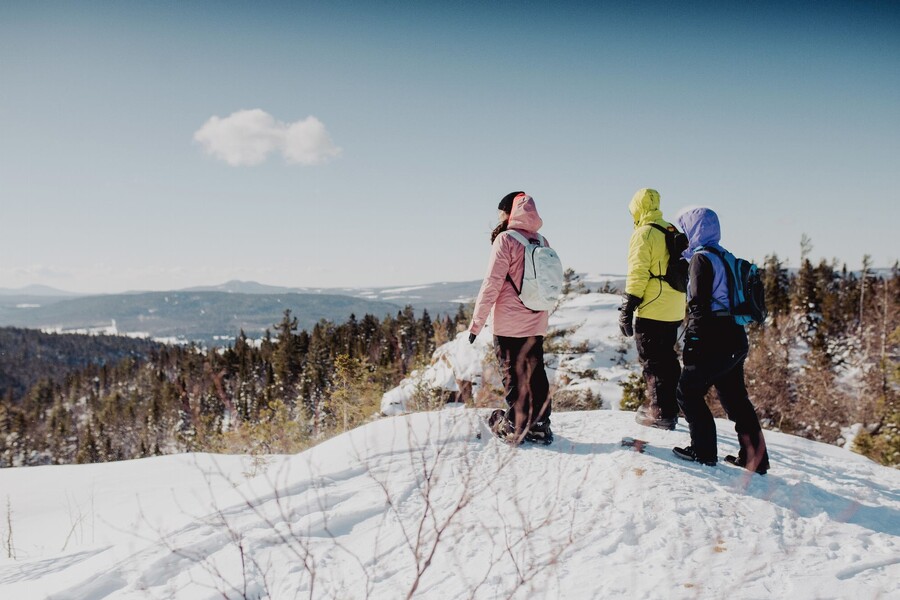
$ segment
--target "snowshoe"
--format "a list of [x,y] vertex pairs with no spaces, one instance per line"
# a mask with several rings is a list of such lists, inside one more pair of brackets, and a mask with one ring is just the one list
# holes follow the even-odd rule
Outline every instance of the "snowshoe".
[[524,441],[537,444],[548,445],[552,443],[554,438],[549,421],[534,423],[524,437]]
[[655,410],[649,409],[642,405],[636,410],[635,420],[638,424],[649,427],[671,431],[675,429],[678,420],[676,416],[672,418],[668,418],[658,417],[654,415]]
[[[746,462],[746,458],[742,456],[727,455],[724,460],[728,463],[732,465],[750,470]],[[767,454],[760,463],[760,464],[756,466],[755,472],[761,475],[765,475],[770,467]]]
[[716,466],[717,462],[717,457],[711,457],[698,455],[695,449],[691,446],[685,447],[677,447],[673,448],[673,453],[678,457],[684,460],[695,462],[708,466]]
[[498,438],[505,442],[516,446],[519,442],[518,436],[515,431],[515,427],[507,418],[504,410],[500,409],[495,409],[488,418],[488,425],[492,433]]
[[730,464],[750,470],[762,475],[766,474],[769,468],[769,459],[764,438],[761,431],[753,433],[744,433],[738,434],[738,440],[740,444],[740,450],[737,457],[731,455],[727,456],[725,460]]

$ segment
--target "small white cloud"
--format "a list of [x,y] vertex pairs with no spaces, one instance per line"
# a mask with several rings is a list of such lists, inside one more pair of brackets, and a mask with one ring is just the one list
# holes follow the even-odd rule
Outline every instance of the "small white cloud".
[[288,162],[306,165],[315,165],[337,156],[341,151],[333,143],[323,124],[312,115],[303,120],[289,125],[285,133],[283,153]]
[[292,123],[282,123],[261,109],[238,111],[224,118],[213,116],[194,134],[194,140],[202,145],[207,153],[234,166],[250,166],[263,163],[272,152],[281,152],[287,162],[309,166],[322,163],[339,155],[341,149],[334,145],[325,127],[317,118],[310,116],[303,120]]

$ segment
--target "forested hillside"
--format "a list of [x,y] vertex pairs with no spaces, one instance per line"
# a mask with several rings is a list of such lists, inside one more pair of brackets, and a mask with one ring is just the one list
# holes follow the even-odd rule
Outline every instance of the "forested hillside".
[[16,403],[27,390],[41,380],[48,380],[62,383],[69,372],[83,369],[89,365],[113,364],[127,358],[138,359],[148,357],[153,350],[160,348],[160,344],[147,340],[116,336],[65,335],[44,333],[36,330],[13,328],[0,328],[0,397],[6,397],[9,403]]
[[428,361],[437,344],[446,341],[466,319],[464,312],[433,322],[426,310],[419,318],[411,307],[380,320],[370,314],[338,325],[325,321],[301,332],[290,310],[259,344],[241,334],[235,344],[223,350],[206,350],[194,345],[184,347],[153,345],[146,359],[130,355],[114,364],[94,364],[61,378],[45,377],[32,386],[20,400],[10,394],[0,404],[0,466],[108,461],[184,451],[295,452],[334,432],[352,428],[375,413],[382,393],[394,385],[417,364]]
[[[44,375],[21,398],[8,394],[0,404],[0,466],[105,461],[193,450],[250,453],[293,452],[359,424],[377,412],[381,396],[417,367],[429,363],[435,348],[453,338],[469,321],[462,307],[454,317],[432,320],[427,311],[420,317],[409,307],[383,319],[369,315],[340,324],[323,321],[303,331],[289,310],[259,344],[242,334],[230,347],[209,352],[199,347],[153,346],[146,360],[132,353],[114,365],[92,365],[61,378]],[[766,428],[851,447],[885,464],[900,465],[900,367],[900,268],[874,275],[866,268],[861,275],[822,261],[817,266],[805,259],[800,269],[790,273],[777,257],[767,258],[764,271],[770,317],[764,326],[750,328],[751,350],[746,366],[748,388]],[[620,346],[627,340],[606,339],[570,345],[563,330],[550,333],[549,348],[565,348],[568,361],[593,344]],[[625,386],[623,408],[632,408],[641,398],[641,381],[636,375]],[[591,291],[582,285],[568,286],[570,299]],[[562,403],[567,383],[560,381],[555,392]],[[712,409],[720,411],[719,404],[710,397]]]
[[900,465],[900,299],[900,269],[896,263],[891,271],[877,275],[870,273],[868,257],[864,258],[862,274],[857,274],[823,261],[816,265],[805,259],[796,275],[790,276],[777,257],[769,257],[765,265],[767,300],[771,321],[762,327],[751,328],[751,353],[747,363],[748,383],[761,415],[769,427],[821,441],[836,443],[846,436],[853,437],[855,449],[885,464]]

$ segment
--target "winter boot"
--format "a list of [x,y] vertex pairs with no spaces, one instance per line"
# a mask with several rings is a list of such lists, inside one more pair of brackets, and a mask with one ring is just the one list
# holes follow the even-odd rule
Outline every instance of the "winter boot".
[[673,453],[681,459],[696,462],[708,466],[716,466],[717,462],[717,456],[707,456],[698,454],[696,450],[693,446],[688,446],[686,447],[677,447],[673,448]]
[[514,445],[519,443],[519,436],[516,434],[515,427],[506,416],[505,411],[501,409],[495,409],[488,418],[488,423],[489,427],[494,434],[503,441]]
[[755,472],[761,475],[766,474],[770,466],[767,450],[764,438],[761,431],[753,434],[739,434],[738,439],[741,446],[738,456],[729,455],[725,457],[726,462]]
[[768,457],[766,452],[762,461],[757,465],[755,469],[751,469],[748,465],[745,457],[740,456],[728,455],[725,457],[725,461],[736,466],[750,470],[754,470],[757,474],[764,475],[766,474],[769,468],[769,464]]
[[524,440],[533,443],[548,445],[552,443],[554,438],[550,425],[549,419],[548,419],[534,423],[525,435]]
[[677,423],[677,416],[672,418],[665,418],[658,416],[658,411],[652,407],[648,408],[642,405],[638,409],[636,413],[635,420],[640,425],[666,430],[674,430]]

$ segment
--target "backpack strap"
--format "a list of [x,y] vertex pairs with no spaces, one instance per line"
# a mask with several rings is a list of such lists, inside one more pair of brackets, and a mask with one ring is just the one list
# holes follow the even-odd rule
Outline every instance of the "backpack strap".
[[[667,228],[653,222],[647,224],[647,226],[657,229],[661,232],[666,236],[673,232]],[[648,268],[649,275],[651,279],[657,279],[662,280],[661,283],[665,280],[665,275],[661,271],[659,275],[654,275]],[[665,242],[665,247],[668,254],[668,242]],[[667,267],[667,273],[668,271],[668,265]]]
[[506,276],[506,281],[508,281],[512,286],[518,297],[521,293],[521,289],[516,287],[516,285],[509,274],[508,272]]
[[717,256],[722,263],[724,267],[726,275],[726,280],[728,288],[729,311],[714,311],[713,316],[733,316],[733,312],[735,303],[735,296],[736,276],[731,265],[723,253],[718,248],[702,246],[695,251],[699,253],[709,253]]
[[[508,234],[508,235],[517,241],[525,247],[527,247],[530,243],[525,236],[514,230],[508,229],[504,233]],[[521,287],[516,285],[509,274],[507,272],[506,279],[513,287],[517,295],[521,295]],[[523,279],[524,277],[524,271],[523,273]]]
[[[506,233],[521,244],[526,248],[532,243],[525,236],[514,230],[508,229],[503,233]],[[521,296],[521,285],[517,287],[509,273],[506,274],[506,279],[512,286],[517,296]],[[546,241],[540,234],[536,234],[538,237],[539,246],[546,246]],[[525,273],[523,268],[523,283]],[[540,312],[536,311],[532,310],[532,312]]]
[[[508,228],[505,232],[515,239],[524,246],[527,246],[533,243],[517,231],[509,229]],[[542,246],[546,246],[546,241],[540,233],[536,233],[538,240],[538,245]]]
[[672,231],[671,230],[656,223],[649,223],[648,225],[660,231],[665,234],[671,233]]

